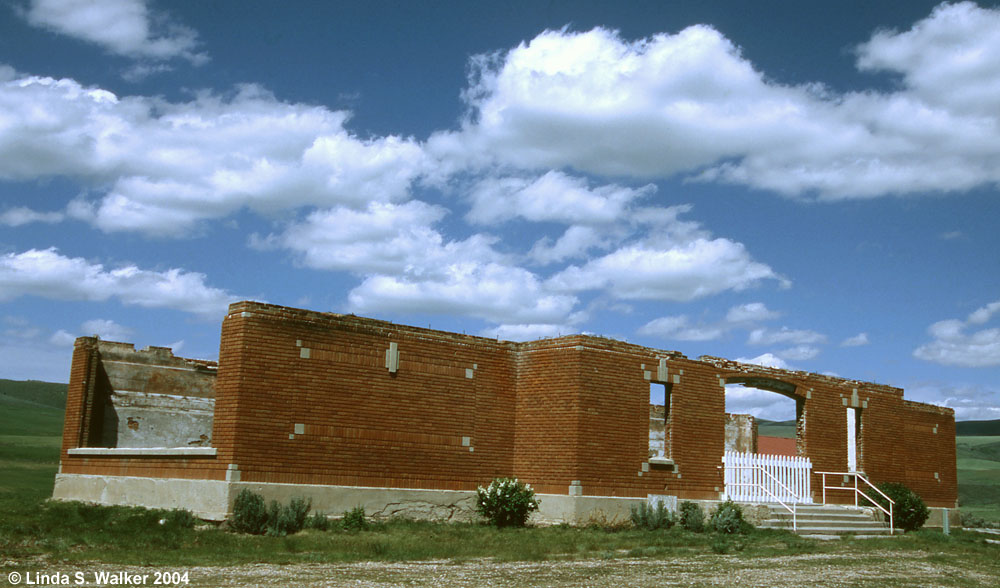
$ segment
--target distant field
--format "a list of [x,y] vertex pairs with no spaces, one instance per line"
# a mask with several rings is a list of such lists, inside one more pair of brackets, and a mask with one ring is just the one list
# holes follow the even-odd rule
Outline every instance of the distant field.
[[0,379],[0,469],[4,474],[0,479],[0,497],[51,497],[55,474],[58,468],[66,393],[66,385],[37,382],[19,382]]

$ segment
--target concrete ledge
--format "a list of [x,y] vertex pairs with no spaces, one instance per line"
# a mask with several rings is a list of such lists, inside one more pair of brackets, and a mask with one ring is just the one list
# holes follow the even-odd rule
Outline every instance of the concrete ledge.
[[76,474],[56,474],[53,500],[90,502],[105,505],[139,506],[150,508],[190,510],[197,517],[207,520],[223,520],[229,511],[229,483],[222,481],[88,475]]
[[180,447],[178,448],[77,448],[68,450],[69,456],[94,457],[215,457],[218,449],[211,447]]

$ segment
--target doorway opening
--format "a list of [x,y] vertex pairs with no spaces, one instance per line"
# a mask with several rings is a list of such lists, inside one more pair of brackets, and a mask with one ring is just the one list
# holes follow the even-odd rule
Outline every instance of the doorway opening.
[[804,438],[805,428],[805,399],[795,393],[795,385],[775,379],[732,377],[726,379],[726,450],[770,455],[805,456]]

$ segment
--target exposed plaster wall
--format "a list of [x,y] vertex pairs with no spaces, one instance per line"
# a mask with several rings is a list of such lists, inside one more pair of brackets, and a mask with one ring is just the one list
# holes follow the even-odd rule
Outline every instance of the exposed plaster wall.
[[740,414],[726,414],[727,419],[725,426],[725,447],[726,451],[753,453],[757,453],[758,428],[758,424],[756,420],[752,415]]
[[198,361],[175,357],[169,348],[155,347],[137,351],[132,344],[96,341],[99,362],[95,390],[95,410],[101,411],[99,443],[90,443],[97,446],[125,448],[164,447],[210,447],[214,404],[214,387],[216,367],[213,362]]

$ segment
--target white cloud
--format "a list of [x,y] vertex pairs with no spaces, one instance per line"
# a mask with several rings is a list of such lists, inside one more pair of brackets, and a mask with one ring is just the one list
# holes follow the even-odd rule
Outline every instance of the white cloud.
[[1000,419],[1000,387],[995,386],[963,383],[920,382],[906,387],[906,397],[914,400],[951,408],[955,411],[956,420],[987,420]]
[[858,48],[858,69],[887,72],[902,74],[903,85],[894,92],[867,91],[839,94],[816,84],[791,87],[777,84],[755,69],[734,43],[713,28],[702,25],[632,41],[602,27],[585,32],[547,31],[505,53],[475,58],[466,98],[470,113],[460,132],[439,132],[428,141],[429,148],[440,157],[482,167],[492,162],[529,169],[573,168],[587,173],[639,177],[666,177],[686,173],[705,181],[734,182],[793,196],[814,195],[820,199],[867,198],[891,194],[962,191],[1000,181],[1000,66],[992,56],[1000,52],[1000,10],[980,8],[970,2],[941,6],[906,32],[879,32]]
[[794,400],[773,392],[735,384],[725,385],[725,411],[730,414],[751,414],[757,418],[778,421],[794,420],[796,408]]
[[752,260],[742,244],[721,238],[713,239],[699,238],[689,242],[673,246],[664,246],[647,240],[626,245],[607,255],[593,259],[581,266],[572,265],[553,276],[548,283],[554,290],[569,292],[604,289],[619,298],[657,300],[688,301],[730,290],[740,291],[755,285],[765,279],[777,279],[777,275],[766,265]]
[[867,333],[862,332],[857,335],[847,338],[840,343],[840,346],[845,347],[851,347],[869,345],[869,339]]
[[749,333],[748,343],[754,345],[769,345],[786,343],[803,345],[821,343],[825,342],[826,338],[825,336],[817,332],[809,330],[796,330],[783,327],[777,330],[762,328],[755,329]]
[[654,191],[655,187],[651,185],[636,189],[610,184],[591,189],[585,179],[570,176],[557,171],[550,171],[534,180],[518,178],[488,178],[476,183],[471,192],[472,207],[466,217],[472,222],[480,224],[491,224],[519,217],[534,222],[554,221],[570,224],[602,224],[615,222],[621,219],[630,202]]
[[758,302],[754,302],[732,307],[728,311],[726,317],[726,321],[730,323],[746,323],[764,321],[774,319],[780,317],[781,313],[769,310],[764,303]]
[[723,326],[700,325],[691,326],[686,315],[662,317],[649,322],[638,329],[638,334],[658,336],[667,339],[686,341],[705,341],[717,339],[727,331]]
[[12,227],[16,227],[37,222],[52,224],[60,222],[64,219],[65,215],[60,212],[38,212],[25,207],[14,207],[6,210],[0,214],[0,224],[6,225]]
[[794,369],[781,358],[771,353],[765,353],[752,358],[747,358],[741,357],[736,359],[737,362],[758,365],[766,367],[771,367],[781,369],[790,370]]
[[988,318],[993,312],[983,312],[987,307],[974,312],[967,322],[953,319],[940,321],[931,325],[927,330],[934,340],[917,348],[912,354],[919,359],[945,365],[964,367],[990,367],[1000,365],[1000,328],[991,328],[967,333],[966,329],[969,325],[982,324],[981,320],[984,315]]
[[996,301],[988,304],[983,307],[978,309],[969,315],[967,319],[968,323],[977,325],[984,324],[989,321],[992,317],[1000,311],[1000,301]]
[[566,229],[562,236],[554,243],[548,238],[543,238],[536,242],[528,254],[531,259],[543,265],[559,262],[569,259],[585,256],[590,249],[597,247],[605,247],[609,241],[606,237],[604,231],[588,226],[575,225]]
[[480,332],[481,336],[513,341],[529,341],[566,335],[577,332],[572,326],[566,325],[544,324],[505,324],[484,329]]
[[422,273],[454,257],[458,250],[464,249],[464,256],[486,261],[497,257],[490,249],[489,240],[483,237],[474,237],[462,243],[445,243],[444,237],[431,226],[445,216],[447,210],[418,201],[411,201],[401,204],[372,202],[363,212],[344,207],[314,211],[302,222],[290,225],[283,234],[270,236],[263,240],[252,240],[252,244],[261,247],[283,247],[297,253],[302,263],[309,267],[328,270],[345,270],[363,274],[384,273],[401,273],[409,269]]
[[785,360],[800,361],[812,359],[819,355],[820,351],[818,348],[808,345],[798,345],[777,352],[776,355]]
[[414,275],[391,276],[387,275],[370,276],[349,293],[348,301],[351,309],[360,313],[375,312],[411,312],[452,314],[478,317],[501,324],[559,324],[567,320],[577,302],[576,297],[548,292],[536,275],[524,269],[493,262],[462,261],[447,264],[436,269],[430,278]]
[[21,296],[36,296],[59,300],[103,301],[112,298],[118,298],[123,304],[174,309],[210,317],[220,317],[236,298],[222,290],[207,286],[203,274],[174,269],[159,272],[140,269],[132,264],[107,271],[102,264],[93,264],[82,258],[72,258],[61,255],[54,247],[44,250],[32,250],[0,256],[0,301],[12,300]]
[[58,329],[50,338],[48,342],[52,345],[59,347],[64,347],[71,346],[75,343],[76,336],[62,329]]
[[908,92],[927,105],[944,107],[954,111],[995,116],[1000,109],[1000,64],[992,57],[1000,51],[1000,10],[979,8],[973,1],[951,4],[944,3],[935,8],[929,17],[918,22],[909,31],[878,31],[869,41],[858,48],[858,67],[864,71],[887,71],[901,74]]
[[133,330],[108,319],[92,319],[81,324],[81,332],[87,334],[84,336],[97,336],[103,339],[108,340],[122,342],[126,342],[132,334]]
[[106,231],[138,231],[159,235],[181,235],[194,229],[199,221],[222,218],[244,207],[262,213],[308,206],[365,206],[370,203],[406,200],[411,184],[427,170],[428,162],[421,146],[412,140],[391,136],[359,140],[343,127],[349,113],[329,111],[325,107],[283,103],[258,87],[245,85],[229,98],[206,93],[187,103],[171,103],[157,98],[120,97],[103,89],[83,86],[74,80],[15,75],[0,83],[0,179],[27,180],[67,175],[93,187],[99,199],[73,201],[67,212]]
[[99,45],[109,52],[130,57],[163,60],[179,57],[195,63],[203,63],[207,58],[206,54],[197,52],[197,35],[194,30],[170,21],[166,15],[150,12],[146,0],[31,0],[31,4],[23,14],[31,25]]

